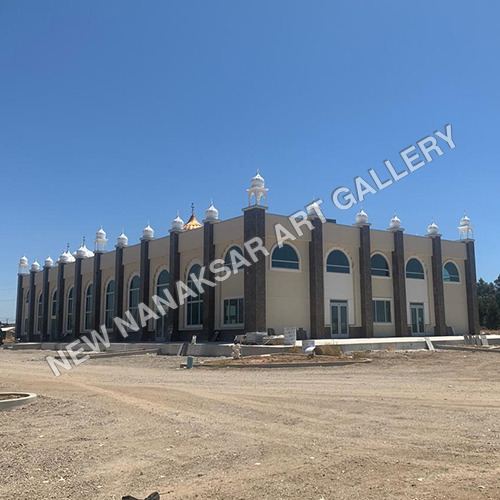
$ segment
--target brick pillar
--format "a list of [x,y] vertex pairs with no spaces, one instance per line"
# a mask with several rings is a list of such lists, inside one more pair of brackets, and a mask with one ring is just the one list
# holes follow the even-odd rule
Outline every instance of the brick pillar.
[[35,293],[36,295],[35,279],[36,271],[30,271],[29,289],[30,291],[29,313],[28,326],[28,341],[33,343],[35,339],[34,337],[35,329],[34,331],[35,323],[35,308],[36,300]]
[[[59,262],[58,266],[57,287],[58,292],[57,293],[56,318],[56,327],[55,338],[51,337],[51,341],[54,341],[60,339],[65,331],[66,330],[64,322],[64,315],[65,289],[65,279],[64,277],[65,263]],[[73,307],[75,303],[73,299]],[[73,298],[75,293],[73,292]],[[74,307],[73,312],[74,314]],[[73,318],[74,321],[74,315]]]
[[44,341],[48,339],[49,327],[49,306],[50,302],[49,295],[49,275],[50,267],[44,266],[43,271],[43,293],[42,314],[41,337],[41,341]]
[[407,307],[406,282],[405,257],[404,252],[404,235],[403,230],[398,228],[393,230],[394,244],[394,249],[392,253],[392,269],[393,273],[392,277],[393,283],[394,309],[395,331],[396,336],[406,336],[410,335],[408,326]]
[[372,289],[371,266],[371,255],[370,232],[370,228],[369,224],[359,224],[360,236],[359,261],[360,275],[361,314],[362,328],[362,336],[367,337],[374,337],[374,326]]
[[435,324],[435,335],[446,335],[445,305],[444,298],[443,268],[442,257],[442,248],[440,235],[431,235],[432,243],[432,272],[433,288],[434,302]]
[[[149,307],[150,303],[150,276],[149,239],[141,238],[140,265],[140,279],[139,302],[144,304]],[[149,326],[147,322],[141,329],[141,341],[146,341],[150,340]]]
[[15,329],[15,334],[18,339],[20,337],[23,330],[22,320],[23,314],[24,301],[23,278],[24,274],[18,273],[17,292],[16,310]]
[[[117,244],[115,254],[115,272],[114,276],[115,282],[114,313],[114,316],[118,318],[123,318],[124,308],[124,274],[123,257],[124,247]],[[113,321],[113,333],[116,337],[120,334],[119,330]]]
[[467,304],[469,334],[474,335],[480,333],[479,317],[477,291],[477,281],[475,255],[475,245],[474,240],[465,240],[466,250],[465,272]]
[[[251,262],[251,266],[246,266],[244,270],[244,320],[246,332],[267,331],[266,322],[266,263],[265,256],[260,253],[257,254],[258,260],[254,264],[245,246],[244,251],[244,258]],[[266,207],[256,205],[244,209],[244,241],[246,242],[255,237],[259,237],[265,246],[265,213]]]
[[311,338],[325,338],[324,289],[324,270],[323,247],[323,225],[319,217],[310,217],[310,220],[314,227],[311,231],[311,239],[309,243],[309,275],[310,297],[310,322]]
[[82,276],[81,272],[82,258],[76,257],[75,265],[74,286],[74,296],[73,319],[73,327],[72,336],[75,340],[80,335],[81,329],[81,322],[82,300]]
[[[180,279],[180,264],[179,241],[179,231],[175,230],[170,230],[169,272],[170,274],[169,287],[169,291],[176,304],[179,304],[176,284]],[[171,340],[179,340],[179,306],[175,309],[170,309],[168,313],[168,327],[172,334]]]
[[99,327],[101,322],[101,313],[102,281],[101,260],[102,252],[97,251],[94,253],[93,272],[93,318],[92,324],[94,330],[99,331]]
[[[203,285],[203,305],[202,303],[203,331],[204,337],[209,341],[215,331],[215,288],[207,285]],[[203,236],[203,265],[205,268],[205,278],[214,283],[214,273],[211,272],[209,268],[210,263],[215,259],[214,230],[214,221],[206,220],[204,221]]]

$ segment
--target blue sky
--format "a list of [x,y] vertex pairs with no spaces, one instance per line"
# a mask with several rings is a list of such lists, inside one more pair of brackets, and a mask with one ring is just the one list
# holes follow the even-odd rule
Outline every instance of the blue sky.
[[2,168],[0,290],[0,319],[14,316],[17,263],[24,252],[31,261],[59,255],[68,241],[74,251],[85,234],[90,242],[102,223],[112,244],[123,227],[133,244],[149,219],[158,236],[166,235],[178,207],[186,220],[193,201],[200,219],[212,196],[223,219],[239,215],[246,202],[245,189],[257,166],[267,181],[270,212],[289,214],[316,197],[325,198],[325,214],[350,225],[360,205],[340,211],[330,202],[331,191],[342,184],[352,188],[355,175],[365,176],[369,168],[383,171],[386,158],[403,167],[397,152],[451,122],[456,148],[376,195],[368,195],[363,206],[375,228],[385,229],[395,208],[407,232],[422,235],[433,216],[446,239],[458,238],[457,224],[465,208],[474,223],[477,243],[478,275],[491,280],[500,274],[497,194],[500,178],[497,160],[499,94],[500,3],[493,1],[313,1],[103,1],[99,2],[2,0],[0,9],[0,164]]

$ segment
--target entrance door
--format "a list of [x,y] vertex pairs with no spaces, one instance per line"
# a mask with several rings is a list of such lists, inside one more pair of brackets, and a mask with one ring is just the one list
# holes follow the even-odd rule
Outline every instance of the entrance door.
[[348,308],[347,301],[331,301],[330,305],[331,313],[331,334],[332,338],[348,338]]
[[411,303],[410,306],[411,313],[411,317],[412,335],[424,335],[425,331],[424,324],[425,326],[424,317],[424,305],[421,303]]

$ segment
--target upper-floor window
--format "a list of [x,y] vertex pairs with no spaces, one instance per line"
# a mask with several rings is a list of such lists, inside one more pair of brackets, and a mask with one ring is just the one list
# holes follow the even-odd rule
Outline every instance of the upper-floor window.
[[411,258],[408,262],[406,266],[406,278],[419,279],[425,279],[425,275],[423,266],[419,260],[415,258]]
[[273,250],[271,260],[271,268],[294,269],[299,270],[299,258],[297,253],[293,247],[287,244],[283,244],[281,248],[278,246]]
[[350,266],[349,261],[346,255],[340,250],[334,250],[327,256],[326,268],[326,272],[350,274]]
[[443,272],[443,278],[445,282],[460,282],[460,279],[458,269],[456,265],[452,262],[449,262],[445,264]]
[[389,277],[390,275],[389,267],[388,263],[386,259],[383,255],[379,254],[374,254],[371,258],[371,275],[376,276]]
[[239,246],[233,245],[235,246],[230,247],[228,251],[226,252],[224,260],[225,266],[231,270],[236,272],[243,265],[237,256],[243,256],[243,252]]

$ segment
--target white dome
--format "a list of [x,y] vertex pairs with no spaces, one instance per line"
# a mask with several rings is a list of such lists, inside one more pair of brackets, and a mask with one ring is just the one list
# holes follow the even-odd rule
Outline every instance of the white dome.
[[391,217],[390,224],[390,228],[393,229],[397,229],[401,227],[401,221],[395,213],[392,219]]
[[57,263],[61,263],[64,264],[68,263],[75,262],[75,258],[70,252],[68,247],[61,255],[58,260]]
[[44,267],[49,268],[53,266],[53,259],[49,256],[45,259],[44,263]]
[[146,240],[150,240],[154,238],[154,230],[153,230],[148,221],[148,225],[143,229],[142,234],[142,238]]
[[210,206],[205,212],[205,216],[207,220],[218,220],[219,215],[219,211],[214,207],[213,202],[212,200]]
[[75,252],[77,258],[85,259],[94,256],[94,253],[85,246],[85,242],[83,242],[81,247]]
[[180,218],[179,213],[178,211],[177,213],[177,217],[172,221],[171,228],[174,231],[182,231],[184,226],[184,221]]
[[26,256],[24,256],[20,259],[19,264],[22,265],[26,265],[28,264],[28,260]]
[[464,215],[460,221],[460,226],[463,227],[469,226],[471,225],[471,221],[469,217],[465,214]]
[[363,211],[365,210],[361,209],[356,216],[356,223],[364,224],[367,223],[368,217],[368,215]]
[[103,229],[102,226],[96,233],[96,240],[105,240],[106,238],[106,233]]
[[123,247],[128,246],[128,238],[124,233],[122,229],[122,232],[118,238],[117,239],[117,246],[119,247]]
[[265,184],[264,178],[261,176],[260,175],[258,171],[257,171],[256,175],[251,179],[251,187],[256,187],[263,188]]
[[431,222],[427,229],[427,233],[430,235],[434,235],[438,234],[439,229],[437,225],[433,222]]
[[40,267],[39,263],[35,260],[31,265],[31,271],[39,271]]

